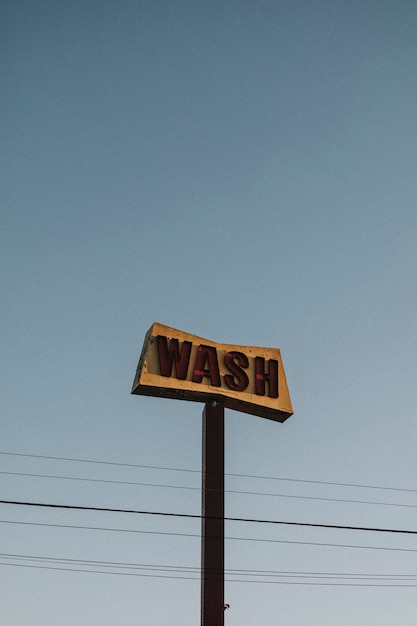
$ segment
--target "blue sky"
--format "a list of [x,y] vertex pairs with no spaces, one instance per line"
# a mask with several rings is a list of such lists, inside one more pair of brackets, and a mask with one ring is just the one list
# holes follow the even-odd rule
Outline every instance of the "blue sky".
[[[241,2],[3,1],[1,5],[1,202],[2,368],[0,471],[32,475],[2,474],[2,499],[200,514],[201,405],[129,395],[144,336],[154,320],[218,342],[281,348],[295,414],[283,425],[232,411],[226,413],[226,473],[290,479],[285,481],[227,476],[227,516],[416,530],[416,508],[417,224],[417,75],[416,8],[414,2]],[[198,624],[200,599],[199,581],[167,578],[137,577],[25,568],[31,562],[0,557],[0,617],[7,626],[67,624]],[[192,520],[34,509],[1,504],[2,554],[161,566],[200,567],[199,523]],[[414,536],[278,527],[255,527],[230,522],[226,526],[226,568],[265,571],[303,572],[341,574],[370,575],[417,576]],[[415,624],[414,588],[321,586],[268,583],[226,582],[227,625],[320,626]],[[103,483],[38,477],[34,474],[110,481]],[[383,490],[344,487],[339,483],[387,487]],[[110,464],[83,463],[64,459],[100,460]],[[339,500],[357,500],[389,504],[358,504]],[[234,491],[276,494],[267,496],[238,494]],[[112,531],[87,530],[87,526],[119,529]]]

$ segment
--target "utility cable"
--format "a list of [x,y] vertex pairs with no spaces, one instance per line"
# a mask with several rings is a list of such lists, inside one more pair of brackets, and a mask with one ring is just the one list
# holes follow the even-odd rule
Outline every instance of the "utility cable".
[[[35,522],[28,522],[12,520],[0,520],[0,523],[5,524],[24,526],[31,526],[53,528],[98,531],[124,533],[143,534],[150,535],[183,537],[201,539],[201,534],[185,533],[143,530],[135,529],[111,528],[80,525],[59,524]],[[417,549],[360,545],[318,542],[285,540],[245,537],[229,536],[224,536],[225,540],[249,542],[308,546],[337,548],[354,549],[412,553],[417,553]]]
[[[138,514],[142,515],[196,519],[202,519],[203,516],[195,514],[184,514],[168,512],[149,511],[130,509],[120,509],[105,507],[96,507],[33,502],[22,501],[0,500],[0,504],[22,506],[85,511],[87,511]],[[417,531],[404,529],[395,529],[372,527],[351,526],[313,523],[288,521],[270,520],[250,518],[232,517],[224,517],[225,521],[243,522],[250,523],[280,525],[320,528],[343,530],[350,530],[372,532],[417,535]],[[206,516],[206,519],[222,519],[217,517],[212,517]]]
[[[401,582],[395,584],[391,583],[344,582],[301,581],[289,580],[291,581],[275,580],[252,580],[232,579],[226,578],[225,583],[256,584],[293,585],[316,586],[362,587],[407,588],[416,588],[417,584],[405,584]],[[149,574],[133,572],[106,571],[65,567],[32,565],[19,563],[0,563],[0,566],[7,566],[36,569],[95,574],[124,576],[137,577],[190,580],[200,582],[200,576],[188,576],[178,575],[174,576],[159,574]]]
[[[42,459],[94,464],[124,467],[147,469],[201,474],[201,470],[147,465],[139,464],[106,461],[66,457],[18,453],[12,452],[0,451],[0,455]],[[412,493],[417,493],[417,489],[381,486],[357,483],[351,483],[305,479],[299,479],[282,477],[233,473],[226,473],[225,476],[256,479],[302,483],[335,486],[392,491]]]
[[[22,472],[18,472],[0,471],[0,475],[6,475],[13,476],[76,481],[106,484],[111,484],[160,488],[186,490],[201,491],[201,487],[197,487],[178,485],[129,481],[102,479],[44,474],[38,474]],[[294,494],[270,493],[239,490],[226,489],[224,493],[232,493],[230,494],[270,497],[275,497],[291,499],[297,499],[341,503],[399,507],[408,508],[417,508],[417,504],[400,503],[396,503],[362,500],[334,498],[314,496],[306,496]],[[208,490],[211,491],[219,491],[217,490]]]
[[[12,554],[11,553],[0,554],[0,559],[22,561],[51,563],[55,564],[122,569],[156,572],[192,573],[201,574],[201,566],[184,566],[161,564],[150,564],[78,559],[59,557],[50,557],[38,555]],[[412,580],[417,578],[417,574],[391,574],[347,572],[326,572],[283,570],[265,570],[247,569],[225,568],[225,575],[268,577],[303,578],[341,579],[350,580]]]

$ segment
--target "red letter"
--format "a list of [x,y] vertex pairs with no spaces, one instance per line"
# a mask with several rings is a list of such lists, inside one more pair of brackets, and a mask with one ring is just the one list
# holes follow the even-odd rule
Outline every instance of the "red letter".
[[172,370],[175,362],[176,378],[183,380],[186,379],[191,351],[192,343],[188,341],[184,341],[180,352],[178,339],[171,339],[169,349],[167,339],[165,336],[157,336],[157,343],[161,376],[171,377]]
[[[221,385],[220,375],[217,356],[216,347],[201,345],[198,349],[192,381],[197,383],[201,383],[203,377],[208,377],[212,386],[220,387]],[[207,362],[208,369],[204,369]]]
[[268,381],[269,385],[269,397],[274,398],[278,398],[278,361],[273,359],[269,360],[269,372],[265,372],[265,359],[262,357],[255,357],[255,393],[258,395],[265,396],[265,382]]
[[248,357],[243,353],[235,351],[225,353],[224,362],[225,365],[233,375],[228,374],[223,377],[226,384],[231,390],[238,391],[242,391],[246,389],[249,383],[248,375],[240,368],[247,368],[249,364]]

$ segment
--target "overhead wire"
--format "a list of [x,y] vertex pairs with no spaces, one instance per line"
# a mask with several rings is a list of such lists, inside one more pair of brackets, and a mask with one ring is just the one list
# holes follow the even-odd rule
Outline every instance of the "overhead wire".
[[[201,474],[201,470],[193,469],[168,467],[138,464],[121,462],[117,462],[71,457],[66,457],[0,451],[0,455],[62,461],[103,465],[147,469],[166,471]],[[284,477],[233,473],[226,472],[225,476],[256,479],[312,484],[335,486],[391,491],[417,493],[417,489],[394,487],[356,483],[328,481],[307,479],[300,479]]]
[[[91,507],[11,500],[0,500],[0,504],[66,509],[120,513],[130,513],[182,518],[201,519],[202,515],[195,515],[154,511],[147,511],[128,509],[119,509],[103,507]],[[132,485],[156,488],[182,489],[200,491],[200,487],[131,481],[89,478],[72,476],[61,476],[49,474],[36,474],[28,472],[16,472],[0,471],[4,475],[65,480],[71,480],[94,483]],[[417,531],[392,528],[373,528],[369,527],[282,521],[235,517],[226,517],[226,521],[266,524],[278,524],[318,528],[363,531],[383,533],[397,533],[416,535]],[[302,541],[291,541],[260,538],[228,536],[224,539],[231,540],[340,548],[377,550],[416,553],[416,549]],[[129,532],[145,534],[201,538],[199,534],[150,531],[63,524],[51,524],[10,520],[0,520],[4,524],[14,524],[113,532]],[[400,503],[379,502],[287,494],[267,493],[251,491],[225,490],[226,493],[323,501],[417,508],[417,505]],[[179,472],[189,472],[201,474],[199,470],[194,470],[81,459],[4,452],[0,453],[11,456],[36,458],[87,463]],[[229,476],[314,484],[373,489],[382,489],[388,491],[417,492],[417,490],[334,482],[293,479],[279,477],[236,474],[225,474]],[[364,583],[362,577],[359,584],[350,582],[324,582],[252,580],[231,579],[227,582],[242,582],[286,584],[318,584],[346,586],[394,586],[415,587],[416,585],[402,584],[399,578],[394,579],[396,584]],[[68,568],[61,565],[57,569],[69,571],[85,571],[89,573],[104,573],[126,574],[125,572],[106,572]],[[26,567],[54,569],[50,566],[16,563],[4,563],[0,564]],[[130,575],[170,578],[173,576],[149,574],[140,574],[136,572]],[[246,576],[247,575],[234,572],[235,575]],[[177,574],[174,578],[180,578]]]
[[[225,569],[225,582],[234,584],[289,585],[332,587],[417,588],[417,574],[381,574],[332,572]],[[0,566],[101,575],[112,575],[173,580],[192,580],[200,582],[200,568],[182,567],[113,562],[13,554],[0,554]],[[144,482],[25,472],[0,471],[2,475],[120,485],[200,491],[201,487],[150,482]],[[127,513],[175,518],[203,519],[201,515],[186,514],[157,511],[81,506],[11,500],[0,500],[0,504],[9,505],[98,512]],[[294,526],[340,530],[417,535],[417,531],[404,529],[326,524],[237,517],[225,517],[225,521]],[[225,536],[225,540],[347,549],[376,550],[407,553],[417,553],[417,549],[365,545],[272,539],[249,537]],[[253,491],[225,489],[225,493],[266,497],[275,497],[338,503],[417,508],[416,504],[351,499]],[[0,520],[0,524],[14,524],[18,525],[109,532],[134,533],[150,535],[202,538],[200,534],[169,532],[63,524],[52,524],[11,520]],[[226,473],[224,476],[286,482],[381,490],[399,492],[417,493],[417,490],[350,483],[295,479],[279,477]],[[201,471],[196,470],[102,461],[4,452],[0,451],[0,455],[43,459],[176,472],[186,472],[201,475]]]
[[[150,511],[134,509],[127,509],[60,504],[10,500],[5,500],[1,499],[0,504],[19,506],[70,510],[87,511],[119,513],[154,516],[195,519],[202,519],[203,515],[155,511]],[[413,535],[417,535],[417,530],[400,529],[343,525],[303,522],[249,518],[237,517],[224,517],[224,521],[264,524],[293,526],[328,529],[362,531],[366,532],[389,533]],[[209,516],[203,516],[207,519],[220,519],[220,518]]]
[[[201,571],[201,566],[185,566],[161,564],[136,563],[67,558],[36,555],[1,553],[0,558],[7,561],[13,560],[18,562],[22,561],[59,564],[60,565],[73,565],[87,567],[97,567],[109,569],[134,570],[153,572],[189,573],[200,575]],[[392,580],[396,581],[417,579],[417,573],[411,574],[387,574],[364,572],[365,573],[352,572],[302,571],[294,570],[269,570],[226,568],[225,575],[250,576],[261,578],[279,577],[284,578],[311,578],[345,580]],[[209,576],[210,570],[206,570]]]
[[[142,482],[132,481],[90,478],[69,476],[63,476],[47,474],[38,474],[26,472],[22,472],[0,471],[0,475],[5,475],[21,477],[26,477],[86,482],[105,484],[111,484],[171,489],[201,491],[201,487]],[[265,497],[274,497],[329,502],[383,506],[410,508],[417,508],[417,504],[385,502],[375,501],[325,497],[319,496],[310,496],[295,494],[271,493],[249,491],[243,490],[225,489],[225,493]],[[212,492],[217,490],[208,490]]]
[[[61,524],[38,522],[32,522],[12,520],[0,520],[0,523],[5,524],[66,529],[84,530],[110,532],[139,534],[196,538],[201,539],[201,535],[199,534],[162,531],[155,531],[135,529],[113,528],[68,524]],[[391,547],[333,543],[304,541],[286,540],[233,536],[227,535],[224,540],[234,541],[295,545],[353,549],[383,551],[413,553],[417,553],[417,549]]]
[[[380,582],[373,583],[363,582],[328,582],[313,580],[266,580],[240,579],[226,578],[225,583],[256,584],[293,585],[316,586],[362,587],[416,588],[417,584],[405,584],[402,580],[396,583]],[[176,580],[192,580],[200,582],[200,576],[193,576],[160,574],[156,574],[120,571],[109,571],[52,566],[53,565],[37,565],[18,563],[0,563],[0,566],[8,566],[24,568],[82,573],[108,575],[167,579]]]

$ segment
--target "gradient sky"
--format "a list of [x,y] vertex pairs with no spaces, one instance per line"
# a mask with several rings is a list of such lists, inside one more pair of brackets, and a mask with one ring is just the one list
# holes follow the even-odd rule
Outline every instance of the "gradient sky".
[[[416,511],[417,231],[417,5],[410,1],[263,1],[3,0],[0,4],[1,140],[1,444],[1,499],[193,514],[200,514],[201,404],[132,396],[130,390],[145,333],[154,320],[218,342],[281,348],[295,414],[284,424],[226,410],[226,472],[226,509],[226,516],[417,531]],[[182,576],[178,569],[200,566],[199,520],[33,508],[1,504],[0,621],[8,626],[198,625],[201,594],[198,571],[185,574],[195,580],[151,577],[149,569],[127,570],[142,577],[73,572],[82,565],[38,559],[71,559],[111,563],[164,567],[156,576]],[[245,582],[226,582],[226,626],[415,626],[415,588],[382,585],[417,585],[417,537],[404,534],[226,523],[226,569],[253,570]],[[293,577],[264,579],[264,571],[293,572]],[[34,474],[111,481],[99,482],[40,477]],[[61,458],[106,462],[93,464]],[[312,573],[331,577],[312,580]]]

